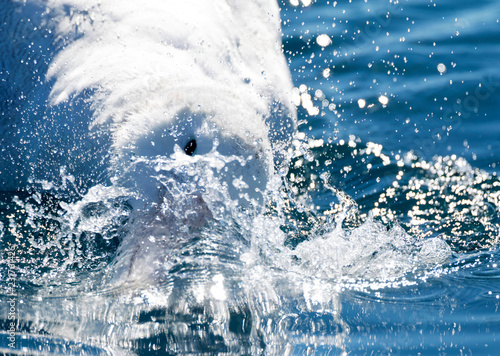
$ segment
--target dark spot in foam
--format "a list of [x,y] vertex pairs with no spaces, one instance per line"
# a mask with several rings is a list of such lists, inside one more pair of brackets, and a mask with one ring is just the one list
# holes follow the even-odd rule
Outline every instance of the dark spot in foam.
[[184,152],[188,155],[192,156],[196,150],[197,144],[195,139],[193,139],[189,141],[184,148]]

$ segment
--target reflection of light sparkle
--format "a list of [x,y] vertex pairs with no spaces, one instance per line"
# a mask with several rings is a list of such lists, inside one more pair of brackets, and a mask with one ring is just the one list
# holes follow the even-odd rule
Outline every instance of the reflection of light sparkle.
[[388,97],[384,95],[380,95],[382,96],[379,96],[378,101],[383,105],[387,105],[389,101]]
[[307,7],[311,5],[312,1],[313,0],[290,0],[290,4],[293,6],[299,6],[300,2],[301,2],[304,7]]
[[219,274],[214,276],[212,280],[213,280],[214,283],[210,289],[210,292],[213,297],[218,300],[226,300],[227,296],[226,291],[224,287],[224,277]]
[[316,39],[317,44],[322,47],[326,47],[331,44],[332,44],[332,41],[330,37],[326,34],[320,34]]

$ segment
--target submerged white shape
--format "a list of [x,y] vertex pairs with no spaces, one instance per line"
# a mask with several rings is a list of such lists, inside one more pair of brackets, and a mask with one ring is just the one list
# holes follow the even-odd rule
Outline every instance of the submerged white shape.
[[[54,114],[51,118],[57,125],[44,125],[45,135],[50,140],[58,135],[58,127],[66,127],[77,139],[94,140],[92,133],[105,133],[91,143],[99,147],[101,136],[109,139],[109,150],[95,160],[106,161],[104,174],[115,185],[125,188],[132,198],[130,202],[135,212],[129,223],[130,229],[120,248],[124,273],[141,275],[141,269],[130,266],[143,264],[148,271],[169,262],[156,252],[175,240],[176,234],[185,236],[215,216],[220,202],[234,199],[239,207],[263,203],[263,195],[274,176],[274,166],[284,159],[283,152],[296,127],[295,107],[292,102],[292,85],[289,70],[282,51],[279,9],[277,1],[261,0],[243,2],[228,0],[192,0],[176,1],[153,0],[141,3],[134,0],[74,0],[16,1],[16,16],[33,19],[40,30],[33,33],[33,42],[52,41],[51,57],[43,58],[47,63],[46,81],[36,91],[44,108]],[[71,147],[55,147],[59,155],[66,155],[67,168],[82,158],[78,154],[72,155]],[[37,148],[36,139],[31,143],[39,152],[59,142],[55,139],[52,143]],[[28,128],[39,126],[27,117],[25,121]],[[57,168],[59,156],[47,154]],[[40,165],[38,172],[54,168]],[[33,152],[34,161],[41,155]],[[151,214],[140,215],[141,209]],[[41,142],[45,138],[33,136]],[[84,180],[86,171],[79,176]]]

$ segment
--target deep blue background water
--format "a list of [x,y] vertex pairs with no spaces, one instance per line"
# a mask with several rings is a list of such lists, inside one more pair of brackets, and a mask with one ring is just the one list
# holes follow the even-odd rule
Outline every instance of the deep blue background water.
[[[500,50],[500,3],[493,1],[337,1],[298,2],[297,7],[287,0],[282,4],[283,46],[289,63],[299,105],[300,131],[306,134],[305,139],[323,139],[323,144],[310,144],[305,160],[296,156],[287,178],[296,200],[311,203],[312,208],[302,209],[290,205],[285,245],[291,249],[313,239],[329,228],[328,214],[340,200],[318,177],[327,173],[329,183],[347,194],[357,208],[344,222],[344,229],[356,229],[370,215],[388,227],[401,225],[413,239],[399,251],[389,238],[386,246],[343,267],[342,276],[316,276],[314,270],[291,277],[274,265],[269,268],[284,280],[269,287],[278,297],[250,296],[234,311],[223,339],[216,331],[219,326],[204,309],[188,314],[171,312],[134,300],[120,299],[111,291],[100,291],[101,269],[109,265],[119,241],[117,230],[129,212],[120,201],[105,200],[83,207],[79,222],[106,217],[109,211],[116,210],[111,222],[99,231],[65,230],[64,219],[70,212],[59,192],[1,192],[0,199],[2,261],[8,260],[7,246],[16,246],[18,275],[17,304],[21,316],[19,345],[49,352],[107,354],[101,347],[117,345],[140,354],[161,354],[165,347],[173,354],[185,347],[214,354],[232,353],[293,354],[348,354],[497,355],[500,351],[500,253],[497,242],[500,224],[500,182],[497,177],[500,160],[500,123],[497,110],[500,97],[498,57]],[[401,275],[382,275],[384,261],[376,257],[391,251],[400,252],[405,261],[423,257],[413,252],[412,246],[434,238],[447,243],[453,254],[443,263],[420,261]],[[211,273],[186,265],[170,274],[181,279],[183,267],[195,283]],[[327,296],[316,306],[304,301],[309,282]],[[327,257],[316,268],[336,266],[320,244],[307,252]],[[8,318],[1,317],[0,351],[6,351]],[[9,267],[2,266],[2,311],[8,310],[5,277]],[[137,326],[159,331],[149,336],[125,334]],[[55,331],[79,330],[80,340],[63,339]],[[212,238],[226,237],[226,233],[214,229]],[[293,282],[304,290],[286,291]],[[318,36],[330,38],[320,46]],[[158,291],[174,285],[171,280]],[[442,74],[438,69],[439,64],[447,68]],[[94,346],[79,342],[94,340]],[[177,296],[181,300],[183,283]],[[219,257],[216,247],[212,256]]]
[[[315,138],[333,138],[334,145],[341,140],[357,140],[360,148],[371,142],[384,146],[382,150],[391,160],[391,164],[369,172],[360,157],[337,147],[335,153],[342,151],[330,168],[334,181],[367,211],[383,204],[380,198],[394,182],[398,171],[404,172],[394,195],[386,204],[409,231],[419,236],[440,236],[453,247],[454,257],[442,275],[421,281],[415,286],[364,293],[348,292],[342,295],[342,318],[349,327],[345,350],[355,355],[362,354],[454,354],[494,355],[500,352],[500,320],[498,310],[500,302],[498,235],[498,202],[494,188],[480,183],[475,172],[483,171],[490,183],[496,182],[500,155],[500,121],[498,113],[500,98],[500,80],[497,55],[500,50],[500,3],[493,1],[369,1],[317,1],[306,7],[285,5],[282,12],[285,52],[288,57],[295,86],[305,85],[311,96],[320,89],[325,98],[313,100],[321,113],[309,116],[306,110],[300,110],[300,116],[306,121],[300,129]],[[409,152],[430,164],[448,156],[462,157],[471,164],[460,174],[434,171],[413,169],[406,164],[400,167],[394,162]],[[482,220],[463,209],[449,209],[450,201],[457,201],[464,207],[477,206],[477,202],[465,203],[464,197],[490,197],[489,212],[484,214]],[[427,192],[437,200],[420,204],[408,195],[412,191]],[[317,43],[317,36],[327,34],[332,42],[324,48]],[[409,216],[412,210],[424,212],[420,221]],[[455,177],[465,195],[450,187]],[[432,183],[415,188],[411,180]],[[377,99],[382,95],[389,99],[386,106]],[[437,69],[443,63],[447,70],[443,74]],[[366,101],[364,109],[357,103],[360,98]],[[330,103],[337,104],[334,112],[327,107]],[[342,168],[346,166],[353,167],[347,174]],[[329,70],[329,76],[322,75]]]
[[[394,3],[387,1],[336,2],[320,1],[308,7],[286,7],[283,12],[285,49],[289,55],[293,78],[296,85],[304,84],[314,91],[320,88],[330,101],[337,104],[340,118],[336,118],[326,110],[326,117],[310,119],[314,136],[330,136],[333,122],[339,121],[338,128],[344,136],[353,134],[365,141],[381,143],[387,151],[396,153],[414,150],[424,159],[429,160],[435,155],[456,154],[474,163],[475,167],[493,171],[498,161],[499,122],[496,114],[499,86],[496,55],[499,41],[499,3],[483,1],[473,3],[450,1],[406,1]],[[376,105],[370,110],[360,109],[357,104],[358,98],[377,105],[380,94],[390,98],[387,106]],[[327,33],[333,44],[323,48],[316,43],[316,36]],[[321,73],[328,67],[332,73],[326,80]],[[441,75],[437,68],[440,63],[446,66],[446,72]]]

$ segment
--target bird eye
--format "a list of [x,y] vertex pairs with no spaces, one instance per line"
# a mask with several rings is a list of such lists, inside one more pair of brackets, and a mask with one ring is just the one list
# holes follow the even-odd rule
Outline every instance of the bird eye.
[[195,139],[193,139],[189,141],[184,148],[184,151],[187,155],[192,156],[196,150],[197,144]]

